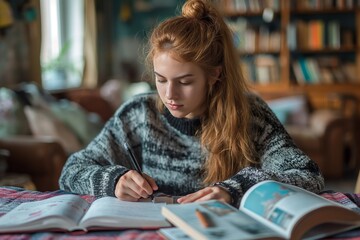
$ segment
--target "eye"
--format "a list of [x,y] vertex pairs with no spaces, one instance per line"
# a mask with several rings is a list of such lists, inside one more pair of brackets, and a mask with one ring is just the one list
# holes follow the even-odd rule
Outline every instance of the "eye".
[[158,78],[157,76],[156,81],[159,83],[165,83],[166,81],[166,79],[162,78]]
[[190,78],[183,78],[179,80],[179,83],[182,85],[189,85],[193,83],[193,80]]
[[183,85],[189,85],[193,83],[190,81],[180,81],[180,84]]

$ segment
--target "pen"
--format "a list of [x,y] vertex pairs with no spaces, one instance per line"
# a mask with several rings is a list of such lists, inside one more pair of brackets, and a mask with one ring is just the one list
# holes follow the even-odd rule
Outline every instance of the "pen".
[[[140,166],[135,156],[127,142],[126,142],[123,144],[129,155],[133,166],[137,172],[141,174],[143,177],[143,174]],[[151,200],[153,200],[153,194],[150,195]]]
[[196,216],[200,222],[202,226],[206,228],[214,226],[213,225],[213,224],[209,217],[206,213],[203,212],[198,209],[196,209],[195,212]]

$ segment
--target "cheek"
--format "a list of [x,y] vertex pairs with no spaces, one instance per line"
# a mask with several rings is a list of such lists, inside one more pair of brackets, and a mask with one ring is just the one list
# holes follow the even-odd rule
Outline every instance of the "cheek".
[[198,104],[203,104],[205,101],[205,95],[201,92],[202,93],[198,92],[197,94],[193,96],[194,100],[194,102],[196,102]]
[[157,91],[161,98],[163,97],[165,91],[165,87],[163,85],[159,84],[156,83],[156,87]]
[[188,91],[188,96],[192,96],[190,97],[192,98],[198,102],[202,102],[205,99],[206,95],[206,91],[205,86],[201,85],[198,86],[192,89],[190,89],[189,93]]
[[205,97],[202,90],[197,88],[195,89],[187,89],[187,91],[183,91],[183,98],[187,103],[188,104],[194,107],[197,107],[202,106],[205,100]]
[[160,84],[156,83],[155,85],[156,89],[159,93],[162,91],[162,88]]
[[194,89],[188,89],[190,90],[185,93],[189,99],[190,98],[196,100],[200,98],[200,95],[202,95],[198,90]]

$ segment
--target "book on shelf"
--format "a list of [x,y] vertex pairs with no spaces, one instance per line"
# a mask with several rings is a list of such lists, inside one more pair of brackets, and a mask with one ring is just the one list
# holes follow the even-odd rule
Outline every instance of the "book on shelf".
[[[352,45],[351,39],[352,39],[351,33],[347,33],[346,44],[345,46],[345,42],[340,40],[340,32],[343,31],[340,24],[337,20],[332,20],[328,22],[321,20],[311,20],[307,21],[301,20],[297,20],[290,23],[290,29],[288,39],[292,39],[296,38],[297,46],[290,42],[288,47],[292,50],[300,49],[298,50],[323,50],[324,48],[333,49],[338,49],[342,46],[351,47]],[[344,42],[343,44],[340,43]]]
[[340,34],[340,25],[338,21],[337,21],[332,20],[328,22],[328,47],[330,48],[337,49],[341,47]]
[[132,202],[122,201],[114,197],[106,197],[100,198],[90,203],[77,195],[71,194],[65,194],[38,201],[22,203],[4,215],[0,217],[0,233],[21,232],[33,232],[46,230],[49,231],[61,231],[65,232],[76,231],[105,230],[110,230],[132,228],[156,229],[160,227],[169,227],[170,225],[161,214],[161,207],[167,203],[139,202]]
[[304,20],[298,20],[294,22],[294,23],[296,27],[296,40],[297,44],[296,48],[301,50],[304,49],[308,49],[308,45],[309,33],[308,29],[307,24]]
[[320,20],[310,20],[308,23],[308,38],[309,36],[308,43],[308,47],[311,49],[323,49],[324,47],[325,40],[324,28],[324,21]]
[[350,83],[360,83],[358,77],[356,73],[356,65],[353,63],[345,63],[342,68],[346,77],[346,79],[348,79]]
[[297,37],[296,30],[297,32],[296,22],[292,21],[287,25],[287,36],[286,34],[288,49],[291,51],[293,51],[297,49]]
[[352,62],[347,62],[345,61],[341,62],[339,58],[335,57],[326,57],[325,56],[318,58],[301,58],[297,59],[292,62],[292,67],[295,79],[299,85],[310,84],[314,84],[345,83],[358,83],[356,72],[356,64]]
[[358,1],[357,2],[359,6],[360,1],[359,0],[297,0],[298,1],[293,1],[292,4],[291,9],[294,10],[298,10],[302,11],[305,10],[349,10],[353,9],[356,5],[356,1]]
[[271,8],[275,11],[279,11],[280,7],[280,0],[262,1],[264,0],[213,0],[214,4],[223,12],[230,14],[231,13],[242,13],[251,12],[258,13],[267,8]]
[[311,77],[310,72],[306,63],[306,59],[302,58],[301,58],[297,61],[299,61],[300,67],[302,72],[304,76],[305,82],[307,83],[311,83]]
[[269,55],[258,55],[254,58],[255,76],[256,82],[260,84],[267,84],[271,83],[278,82],[280,78],[279,67],[276,57]]
[[239,17],[235,20],[231,19],[225,19],[226,23],[232,32],[235,46],[241,53],[250,54],[259,53],[273,52],[275,53],[280,52],[280,48],[281,38],[280,31],[278,27],[274,29],[267,24],[255,24],[250,20],[244,17]]
[[321,80],[320,71],[317,61],[313,58],[307,58],[306,65],[307,68],[309,72],[310,76],[310,82],[316,84],[320,83]]
[[[246,192],[241,201],[239,209],[235,208],[228,204],[215,200],[176,205],[167,205],[162,207],[162,214],[174,225],[191,237],[195,239],[297,239],[314,239],[327,236],[344,231],[360,227],[360,214],[337,203],[305,190],[294,186],[274,181],[263,181],[253,186]],[[194,212],[199,211],[211,222],[211,226],[205,227]]]
[[303,85],[307,83],[306,82],[304,74],[301,68],[301,66],[299,62],[299,61],[295,60],[297,61],[293,61],[292,64],[294,75],[296,80],[299,85]]

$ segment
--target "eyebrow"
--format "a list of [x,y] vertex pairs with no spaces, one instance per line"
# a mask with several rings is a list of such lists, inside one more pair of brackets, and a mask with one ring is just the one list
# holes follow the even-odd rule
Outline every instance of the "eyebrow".
[[[182,78],[194,76],[193,74],[189,73],[187,74],[181,75],[174,78],[174,80],[182,79]],[[165,78],[165,77],[155,71],[154,72],[155,74],[161,77]]]

